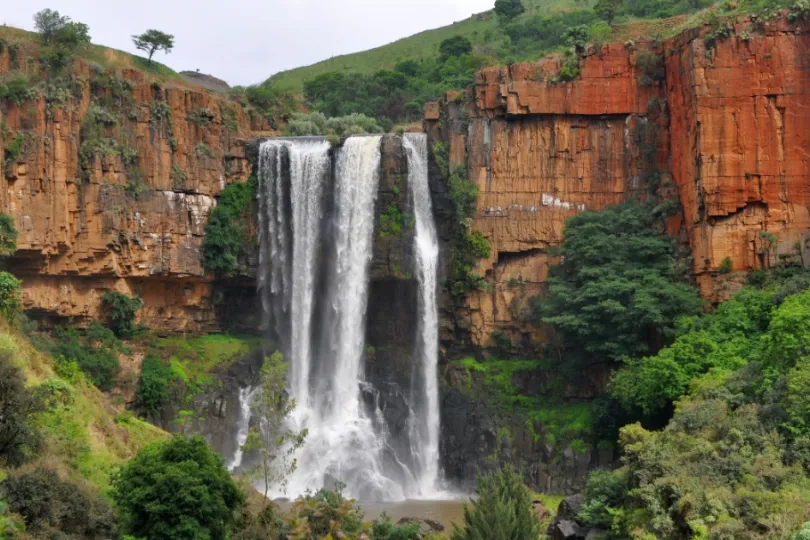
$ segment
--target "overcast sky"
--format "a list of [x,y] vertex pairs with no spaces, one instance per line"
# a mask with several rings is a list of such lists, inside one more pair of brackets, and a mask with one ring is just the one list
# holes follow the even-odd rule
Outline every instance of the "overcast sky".
[[195,2],[172,0],[30,0],[24,2],[7,0],[0,11],[0,23],[33,30],[33,13],[48,7],[88,25],[94,43],[135,52],[130,36],[153,27],[175,35],[175,47],[171,54],[156,53],[155,58],[178,71],[199,69],[224,79],[232,85],[256,83],[279,71],[310,64],[333,56],[364,50],[385,44],[421,31],[446,25],[492,8],[494,0],[228,0],[199,0]]

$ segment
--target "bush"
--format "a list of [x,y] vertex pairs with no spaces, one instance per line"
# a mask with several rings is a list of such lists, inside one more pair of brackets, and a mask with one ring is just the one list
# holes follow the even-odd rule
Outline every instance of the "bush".
[[104,391],[109,391],[113,386],[118,376],[120,369],[119,361],[116,352],[127,352],[116,338],[112,331],[94,322],[85,333],[75,329],[60,329],[56,331],[56,338],[50,348],[50,352],[57,359],[56,372],[70,380],[77,367],[86,374],[96,387]]
[[628,486],[626,471],[616,471],[598,470],[590,473],[584,494],[582,505],[578,514],[578,519],[587,526],[609,529],[612,523],[612,510],[622,505]]
[[130,534],[152,540],[195,540],[200,539],[223,540],[233,531],[237,516],[244,504],[244,495],[223,464],[222,458],[212,452],[203,439],[199,436],[190,438],[180,437],[150,445],[124,466],[114,479],[112,496]]
[[116,517],[107,503],[97,494],[84,489],[75,484],[61,480],[54,471],[43,468],[35,468],[30,472],[12,475],[0,484],[0,494],[7,500],[10,511],[19,515],[24,519],[27,531],[37,533],[37,537],[48,538],[111,538],[117,536],[117,526]]
[[35,422],[36,415],[42,411],[44,405],[40,395],[25,386],[24,374],[14,363],[12,350],[3,347],[0,351],[0,464],[15,466],[22,464],[32,458],[37,452],[41,445],[41,438]]
[[315,495],[308,494],[298,499],[293,505],[285,520],[299,538],[356,538],[367,529],[363,521],[363,514],[362,510],[355,500],[346,498],[341,491],[343,486],[339,485],[333,490],[320,490]]
[[171,382],[175,378],[170,367],[158,358],[147,356],[142,365],[139,377],[136,398],[136,406],[141,410],[147,413],[154,414],[158,413],[161,409],[163,405],[169,401],[170,395],[169,391]]
[[459,35],[448,38],[442,41],[439,48],[440,57],[445,60],[452,57],[457,57],[467,55],[472,52],[472,44],[468,38]]
[[0,314],[9,321],[13,322],[22,311],[22,298],[21,294],[22,288],[22,282],[8,272],[0,271]]
[[4,213],[0,213],[0,256],[6,256],[11,255],[16,251],[18,234],[14,220],[8,215]]
[[508,22],[523,14],[526,10],[521,0],[496,0],[494,7],[495,12],[501,22]]
[[205,230],[205,236],[203,242],[203,265],[205,269],[220,274],[228,274],[236,271],[239,256],[248,238],[247,223],[252,212],[252,205],[256,195],[257,185],[255,177],[251,177],[247,183],[234,183],[229,185],[222,191],[217,205],[209,215]]
[[720,267],[719,265],[718,272],[721,274],[727,274],[731,272],[733,268],[733,260],[729,257],[727,257],[722,260]]
[[455,525],[451,540],[477,540],[481,539],[494,540],[532,539],[540,537],[540,524],[532,510],[532,499],[519,474],[509,466],[502,471],[479,477],[477,487],[477,496],[471,506],[464,504],[464,525],[462,529]]
[[135,325],[134,323],[137,312],[143,307],[143,301],[139,298],[134,298],[119,292],[107,290],[102,297],[102,302],[107,316],[108,326],[115,334],[118,338],[127,338],[132,336],[135,330]]

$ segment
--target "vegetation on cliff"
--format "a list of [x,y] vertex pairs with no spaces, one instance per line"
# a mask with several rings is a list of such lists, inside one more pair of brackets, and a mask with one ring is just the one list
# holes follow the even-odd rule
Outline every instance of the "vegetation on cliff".
[[244,251],[247,243],[250,239],[248,225],[250,218],[254,213],[253,207],[256,194],[257,184],[254,176],[248,182],[230,184],[221,193],[218,204],[210,213],[205,229],[205,236],[203,242],[203,256],[202,261],[205,269],[221,275],[232,274],[239,269],[240,256]]

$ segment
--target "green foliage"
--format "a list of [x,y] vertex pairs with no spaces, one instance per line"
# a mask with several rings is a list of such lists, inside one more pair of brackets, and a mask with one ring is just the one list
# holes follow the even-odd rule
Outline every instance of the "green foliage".
[[0,256],[7,256],[12,254],[16,251],[18,234],[14,220],[8,214],[0,213]]
[[237,513],[244,504],[244,495],[225,468],[222,459],[212,452],[201,437],[177,437],[171,440],[150,445],[124,466],[114,479],[112,496],[130,534],[152,540],[223,540],[229,537],[236,521]]
[[504,60],[529,60],[541,57],[564,46],[583,46],[590,36],[592,29],[599,19],[592,10],[579,9],[547,15],[540,14],[522,18],[519,22],[515,22],[503,28],[508,39],[502,54]]
[[719,267],[717,271],[721,274],[727,274],[731,272],[733,268],[733,260],[729,257],[724,258]]
[[398,205],[394,204],[389,204],[380,216],[379,226],[380,230],[379,234],[381,238],[387,238],[399,235],[403,231],[413,227],[414,221],[412,215],[401,211]]
[[74,328],[58,329],[55,333],[55,340],[49,346],[49,351],[57,360],[57,371],[64,375],[70,374],[73,364],[88,376],[95,386],[104,391],[112,389],[120,370],[117,352],[127,352],[112,331],[95,322],[84,332]]
[[645,86],[654,86],[665,79],[666,75],[664,60],[663,56],[652,51],[644,49],[638,52],[636,59],[637,65],[643,74],[639,78],[639,83]]
[[170,398],[170,385],[175,377],[170,367],[165,364],[162,360],[153,356],[147,356],[143,362],[139,376],[136,397],[136,406],[141,410],[150,414],[157,414]]
[[36,415],[45,407],[40,395],[25,386],[25,382],[22,371],[15,365],[12,351],[4,347],[0,351],[0,465],[6,465],[17,466],[31,459],[40,448],[42,439],[35,422]]
[[618,13],[623,2],[623,0],[598,0],[593,9],[596,14],[610,25],[612,26],[615,18]]
[[[36,81],[21,71],[14,71],[5,75],[0,82],[0,99],[5,99],[20,107],[26,102],[35,98],[38,94],[35,87]],[[16,149],[19,153],[19,148],[23,141],[21,139],[16,145]],[[10,144],[6,149],[7,152],[15,147]],[[20,155],[18,153],[12,157],[15,159]]]
[[362,519],[363,515],[362,510],[354,499],[347,499],[342,492],[342,486],[338,485],[336,489],[332,491],[322,489],[315,494],[308,494],[296,500],[286,520],[291,530],[291,538],[355,538],[367,528]]
[[22,282],[8,272],[0,271],[0,314],[7,320],[12,322],[22,313]]
[[496,0],[494,7],[494,11],[501,22],[509,22],[526,12],[526,9],[521,0]]
[[583,498],[583,502],[577,517],[583,523],[588,526],[609,529],[613,520],[613,510],[621,505],[628,487],[628,482],[625,469],[617,471],[597,470],[589,474]]
[[152,58],[155,52],[162,50],[168,54],[174,48],[174,36],[155,29],[150,29],[139,35],[133,35],[132,38],[134,44],[137,49],[145,51],[148,55],[148,63],[151,64]]
[[136,328],[135,323],[136,314],[143,306],[143,300],[136,297],[134,298],[122,293],[115,291],[107,290],[102,297],[102,302],[107,318],[108,326],[115,334],[118,338],[127,338],[132,336]]
[[196,145],[195,149],[195,153],[198,159],[208,158],[209,159],[215,159],[216,155],[213,151],[208,145],[203,142],[201,142]]
[[535,539],[540,537],[540,525],[532,510],[532,499],[519,474],[509,466],[502,471],[479,477],[476,491],[478,496],[471,505],[464,504],[464,528],[455,525],[451,540],[498,540]]
[[567,51],[561,64],[559,74],[560,80],[567,82],[576,79],[580,73],[580,57],[570,51]]
[[23,518],[26,531],[34,534],[38,538],[110,538],[118,536],[116,518],[108,503],[96,493],[79,485],[62,480],[54,471],[39,467],[28,472],[13,474],[0,483],[0,496],[8,501],[8,509]]
[[44,9],[34,15],[35,27],[40,34],[45,43],[60,45],[69,48],[73,48],[77,46],[90,43],[89,29],[87,25],[82,23],[71,21],[70,17],[60,15],[58,11],[48,9]]
[[255,177],[251,177],[247,183],[234,183],[229,185],[222,191],[217,206],[210,212],[205,229],[205,236],[203,242],[203,265],[205,269],[220,274],[228,274],[237,270],[238,257],[248,239],[247,223],[252,212],[252,207],[256,192],[257,186]]
[[296,408],[296,401],[287,395],[286,365],[280,352],[276,352],[265,360],[261,370],[258,390],[251,404],[252,408],[263,421],[260,427],[251,428],[246,441],[242,448],[246,452],[256,452],[261,461],[249,472],[252,478],[263,482],[265,500],[272,486],[281,486],[282,490],[286,489],[287,477],[295,471],[297,465],[293,455],[303,445],[308,433],[306,429],[300,432],[290,431],[286,426],[288,418]]
[[421,533],[419,524],[415,523],[399,525],[394,525],[388,515],[384,513],[380,518],[372,522],[371,539],[374,540],[419,540],[424,537]]
[[659,342],[674,338],[675,320],[681,315],[699,313],[701,306],[697,291],[676,279],[673,240],[660,232],[651,205],[632,201],[597,212],[583,212],[568,220],[563,234],[564,244],[560,251],[561,263],[553,268],[549,281],[549,296],[537,304],[542,320],[557,329],[569,353],[582,358],[586,355],[599,359],[616,361],[648,352]]
[[459,35],[447,39],[442,42],[439,47],[440,56],[442,60],[446,60],[452,57],[467,55],[472,52],[472,44],[468,38]]
[[310,114],[300,113],[294,113],[285,128],[285,135],[292,136],[325,136],[331,140],[341,140],[351,135],[356,135],[368,133],[379,133],[383,131],[375,119],[366,116],[362,114],[352,114],[347,116],[327,118],[323,113],[315,112]]

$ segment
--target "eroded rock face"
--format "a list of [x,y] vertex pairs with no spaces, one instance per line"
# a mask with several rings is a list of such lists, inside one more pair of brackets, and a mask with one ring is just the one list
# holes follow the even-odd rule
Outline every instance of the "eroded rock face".
[[[228,183],[246,181],[251,171],[244,150],[246,137],[267,128],[265,120],[250,117],[241,107],[203,89],[169,83],[164,86],[146,81],[140,71],[124,70],[111,79],[118,87],[103,84],[104,76],[78,60],[71,69],[75,86],[70,96],[56,103],[41,96],[18,107],[7,100],[0,114],[4,128],[0,145],[0,163],[5,163],[3,174],[6,188],[0,192],[0,209],[15,218],[19,234],[17,254],[9,261],[9,268],[24,280],[24,309],[44,317],[98,318],[101,294],[109,288],[144,297],[145,307],[139,314],[144,324],[167,331],[205,331],[218,329],[212,298],[212,279],[201,266],[201,248],[205,223],[219,193]],[[103,137],[115,137],[117,150],[88,155],[82,145],[87,142],[86,125],[96,103],[117,114],[104,129]],[[15,67],[5,51],[0,56],[0,75]],[[4,149],[15,139],[22,141],[18,155],[6,155]],[[17,57],[17,65],[35,69],[39,64]]]
[[484,233],[493,248],[491,258],[480,263],[476,271],[494,283],[492,292],[472,292],[463,304],[450,308],[456,332],[445,332],[445,339],[468,342],[474,346],[491,346],[495,337],[528,347],[539,336],[531,323],[530,297],[544,293],[550,263],[554,263],[548,249],[561,243],[564,221],[581,211],[602,209],[632,196],[646,197],[651,170],[662,169],[667,177],[665,116],[660,105],[665,97],[663,83],[640,84],[642,74],[638,66],[639,51],[650,51],[652,44],[640,44],[638,49],[612,44],[582,61],[581,78],[569,83],[553,82],[560,64],[552,61],[485,69],[477,74],[474,95],[450,95],[440,107],[439,123],[433,106],[427,109],[426,128],[433,139],[446,143],[452,167],[464,166],[480,193],[473,228]]
[[[773,265],[779,256],[797,256],[808,261],[808,232],[810,228],[810,162],[806,156],[810,144],[810,117],[806,109],[810,94],[810,65],[807,60],[810,35],[784,20],[754,26],[748,20],[737,24],[736,35],[745,31],[757,37],[745,40],[736,37],[708,45],[699,32],[688,33],[664,46],[674,53],[667,56],[667,95],[671,113],[672,153],[673,173],[683,201],[684,222],[694,259],[694,270],[703,295],[717,301],[724,300],[736,288],[721,286],[724,279],[716,273],[727,257],[736,271],[749,271]],[[773,247],[763,231],[778,238],[778,245]]]
[[[555,82],[560,62],[553,60],[484,69],[476,75],[475,88],[465,95],[450,93],[443,102],[425,107],[425,126],[432,139],[446,144],[452,167],[463,166],[481,191],[473,228],[484,233],[493,247],[491,259],[481,262],[476,270],[492,283],[492,292],[472,292],[460,306],[446,297],[442,338],[447,345],[489,346],[506,343],[531,348],[546,338],[529,324],[529,298],[544,293],[550,264],[554,263],[547,248],[559,245],[565,220],[584,210],[598,210],[632,197],[644,198],[652,194],[674,201],[679,211],[668,219],[667,229],[692,251],[694,275],[704,297],[721,302],[741,287],[745,272],[772,266],[787,256],[810,267],[810,163],[805,152],[810,145],[810,116],[805,112],[810,90],[810,64],[806,59],[810,36],[804,27],[781,20],[765,23],[739,22],[734,37],[706,46],[707,27],[688,32],[656,49],[652,43],[612,44],[581,60],[581,76],[570,83]],[[434,171],[435,195],[445,194],[441,176]],[[663,64],[649,68],[653,56],[663,57]],[[732,273],[720,273],[725,261],[731,263]]]

